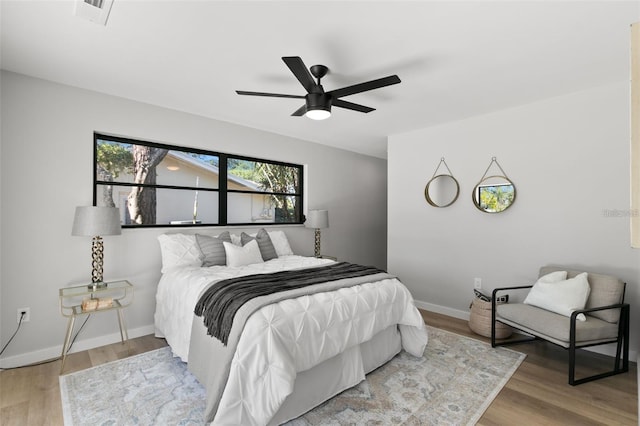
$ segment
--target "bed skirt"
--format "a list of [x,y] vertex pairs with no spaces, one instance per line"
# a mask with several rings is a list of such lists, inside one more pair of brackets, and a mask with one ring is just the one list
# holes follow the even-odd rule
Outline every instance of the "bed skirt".
[[363,374],[367,374],[391,360],[397,354],[401,351],[401,337],[397,326],[393,325],[375,335],[372,339],[335,356],[308,370],[297,374],[293,392],[287,398],[268,425],[277,425],[298,417],[343,391],[356,385],[364,379]]
[[[298,417],[341,392],[360,383],[364,379],[364,375],[374,370],[387,362],[402,350],[401,335],[397,325],[393,325],[378,333],[370,340],[353,347],[323,362],[308,370],[298,373],[294,382],[293,392],[287,397],[270,421],[268,425],[277,425]],[[208,375],[206,370],[196,354],[191,354],[188,366],[190,370],[209,392]],[[210,344],[211,351],[221,346],[217,340],[206,335],[206,328],[202,325],[194,326],[194,331],[199,330],[196,334]],[[215,359],[215,352],[209,351],[206,356]]]

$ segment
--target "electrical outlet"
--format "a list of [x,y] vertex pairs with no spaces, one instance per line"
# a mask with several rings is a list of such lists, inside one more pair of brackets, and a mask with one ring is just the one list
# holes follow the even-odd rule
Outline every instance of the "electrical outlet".
[[474,288],[479,290],[482,289],[482,279],[477,277],[475,278],[474,279]]
[[497,296],[496,298],[496,302],[499,303],[508,303],[509,297],[509,295],[507,294],[505,295]]
[[17,323],[20,323],[20,320],[23,313],[24,313],[24,317],[23,315],[22,320],[23,323],[31,321],[30,320],[30,309],[31,308],[28,307],[24,308],[19,308],[17,311]]

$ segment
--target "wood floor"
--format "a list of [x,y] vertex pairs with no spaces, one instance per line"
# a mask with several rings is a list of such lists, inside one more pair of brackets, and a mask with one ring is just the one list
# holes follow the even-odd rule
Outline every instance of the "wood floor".
[[[480,419],[478,425],[638,425],[638,404],[636,363],[631,364],[631,371],[627,374],[620,375],[573,387],[567,384],[567,352],[555,346],[541,342],[530,344],[518,344],[509,348],[528,354],[525,360]],[[63,420],[58,378],[60,360],[46,364],[0,372],[0,424],[4,426],[17,425],[63,425]],[[66,359],[65,374],[166,346],[166,341],[150,336],[129,340],[129,346],[119,343],[73,354]],[[470,332],[466,321],[423,311],[423,316],[428,325],[486,341],[487,339]],[[577,372],[589,374],[592,367],[602,365],[603,356],[586,352],[579,355],[578,364],[588,367]]]
[[[638,403],[636,363],[630,363],[630,372],[576,386],[568,386],[568,352],[560,347],[540,341],[540,342],[516,344],[507,348],[525,353],[527,357],[481,418],[478,425],[638,425]],[[428,325],[482,340],[490,344],[490,339],[479,336],[470,331],[466,321],[428,312],[422,311],[423,317]],[[600,372],[613,367],[612,358],[585,351],[578,351],[576,375],[577,378],[592,374],[596,368]]]

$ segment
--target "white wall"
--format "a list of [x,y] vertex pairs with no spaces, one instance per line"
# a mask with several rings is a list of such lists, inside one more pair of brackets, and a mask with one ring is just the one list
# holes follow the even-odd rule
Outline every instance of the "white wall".
[[[4,355],[3,367],[59,355],[67,322],[58,311],[58,288],[87,281],[90,276],[90,238],[71,237],[71,226],[75,207],[92,203],[93,132],[97,131],[146,140],[308,165],[307,182],[308,209],[323,208],[330,210],[330,228],[322,231],[323,253],[336,256],[341,260],[386,267],[386,161],[316,144],[97,93],[78,89],[3,71],[1,77],[2,108],[1,183],[2,223],[0,293],[1,343],[5,343],[16,328],[16,309],[31,307],[31,321],[24,324]],[[124,229],[121,236],[105,237],[105,279],[127,278],[135,284],[135,302],[125,313],[131,336],[152,333],[156,285],[160,275],[160,254],[156,237],[168,229]],[[80,335],[75,350],[119,340],[115,312],[93,316]],[[300,226],[285,227],[295,253],[313,255],[313,231]],[[206,231],[216,234],[222,229],[213,228]]]
[[[487,292],[500,286],[534,283],[541,265],[556,264],[617,275],[628,283],[626,299],[631,305],[631,350],[638,351],[638,311],[640,307],[640,250],[630,248],[629,86],[627,81],[515,108],[390,137],[388,165],[388,267],[390,272],[399,275],[423,307],[468,319],[468,307],[473,295],[473,277],[480,277]],[[472,191],[494,155],[518,190],[515,204],[504,213],[488,214],[476,210],[471,200]],[[451,207],[439,209],[427,204],[422,192],[442,156],[461,185],[460,197]],[[615,211],[616,217],[606,216],[606,211]]]

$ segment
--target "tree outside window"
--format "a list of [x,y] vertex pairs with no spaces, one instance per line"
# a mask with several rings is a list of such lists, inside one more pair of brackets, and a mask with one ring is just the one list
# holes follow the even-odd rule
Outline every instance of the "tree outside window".
[[95,153],[94,204],[120,208],[123,225],[127,227],[216,225],[237,224],[302,223],[302,166],[255,158],[232,156],[227,154],[103,135],[95,133],[94,137]]

